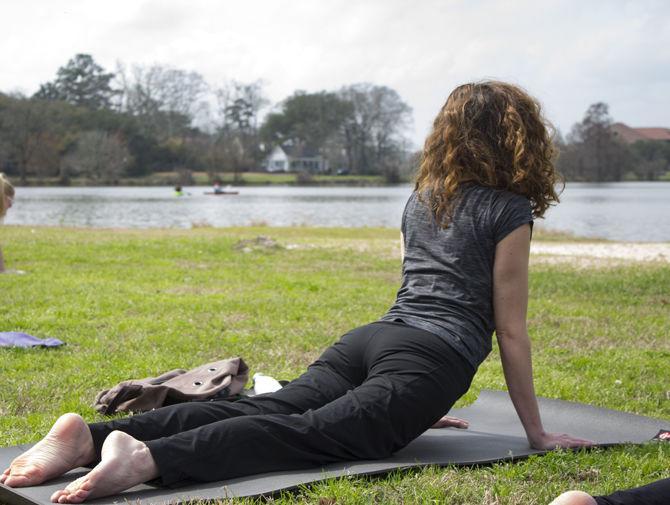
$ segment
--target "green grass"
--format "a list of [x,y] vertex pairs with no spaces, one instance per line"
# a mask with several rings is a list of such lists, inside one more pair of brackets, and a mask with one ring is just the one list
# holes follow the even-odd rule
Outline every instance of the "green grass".
[[[60,413],[77,410],[89,420],[102,419],[90,406],[97,392],[128,378],[137,378],[235,355],[243,356],[254,371],[289,379],[299,374],[323,349],[350,328],[378,319],[394,298],[400,275],[396,230],[376,229],[249,228],[133,231],[14,227],[0,229],[0,240],[8,267],[27,271],[25,275],[0,275],[0,328],[65,339],[65,348],[46,350],[0,349],[0,445],[5,446],[38,440]],[[531,275],[529,317],[534,346],[536,389],[540,395],[670,419],[670,266],[656,263],[615,268],[573,269],[564,265],[534,265]],[[277,503],[366,503],[543,504],[565,489],[576,487],[598,494],[670,476],[670,443],[579,453],[557,453],[512,464],[466,469],[426,469],[375,479],[342,479],[330,481],[273,500]],[[473,402],[481,388],[501,389],[504,385],[496,347],[480,369],[471,390],[458,404]],[[281,247],[238,250],[237,242],[261,235],[272,237]]]

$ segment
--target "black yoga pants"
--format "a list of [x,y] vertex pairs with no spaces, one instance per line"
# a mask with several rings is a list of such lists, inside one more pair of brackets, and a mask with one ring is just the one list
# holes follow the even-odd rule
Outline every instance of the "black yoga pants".
[[264,472],[308,468],[338,461],[383,458],[402,448],[422,433],[450,409],[457,399],[467,391],[475,371],[468,362],[439,336],[398,322],[377,322],[352,330],[329,348],[299,377],[278,391],[232,402],[224,400],[178,404],[117,420],[89,425],[98,457],[106,436],[114,430],[122,431],[146,443],[158,467],[164,485],[173,485],[183,481],[213,481]]
[[644,486],[628,490],[618,491],[612,494],[605,496],[595,496],[596,503],[599,505],[666,505],[670,504],[670,478],[659,480]]

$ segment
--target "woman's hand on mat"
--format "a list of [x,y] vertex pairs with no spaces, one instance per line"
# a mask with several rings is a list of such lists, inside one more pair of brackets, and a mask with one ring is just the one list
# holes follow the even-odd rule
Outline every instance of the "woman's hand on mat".
[[540,450],[551,450],[559,448],[570,448],[589,447],[595,445],[592,441],[571,436],[571,435],[559,433],[550,433],[544,432],[535,437],[529,437],[529,441],[532,448]]
[[432,425],[431,428],[438,428],[453,427],[462,429],[466,429],[470,426],[468,422],[459,418],[454,417],[445,415]]

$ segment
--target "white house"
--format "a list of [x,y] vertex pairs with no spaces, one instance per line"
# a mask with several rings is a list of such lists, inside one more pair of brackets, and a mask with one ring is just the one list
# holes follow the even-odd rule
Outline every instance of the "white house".
[[265,167],[268,172],[299,172],[322,173],[328,171],[328,160],[326,159],[316,151],[299,145],[295,146],[284,145],[275,147],[265,161]]

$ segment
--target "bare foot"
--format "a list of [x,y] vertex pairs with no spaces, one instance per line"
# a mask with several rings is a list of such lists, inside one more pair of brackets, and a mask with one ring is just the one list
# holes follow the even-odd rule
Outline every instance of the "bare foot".
[[51,501],[59,503],[80,503],[85,500],[117,494],[140,483],[153,479],[159,476],[158,468],[147,446],[126,433],[115,431],[108,435],[103,445],[101,462],[88,474],[70,483],[65,489],[57,491],[51,496]]
[[70,413],[62,416],[58,419],[44,439],[12,461],[9,467],[0,476],[0,482],[10,487],[21,487],[38,485],[49,479],[59,476],[72,469],[88,464],[95,459],[95,455],[92,437],[89,428],[85,422],[79,415]]
[[586,493],[581,491],[569,491],[562,494],[548,505],[597,505],[596,500],[590,495]]

